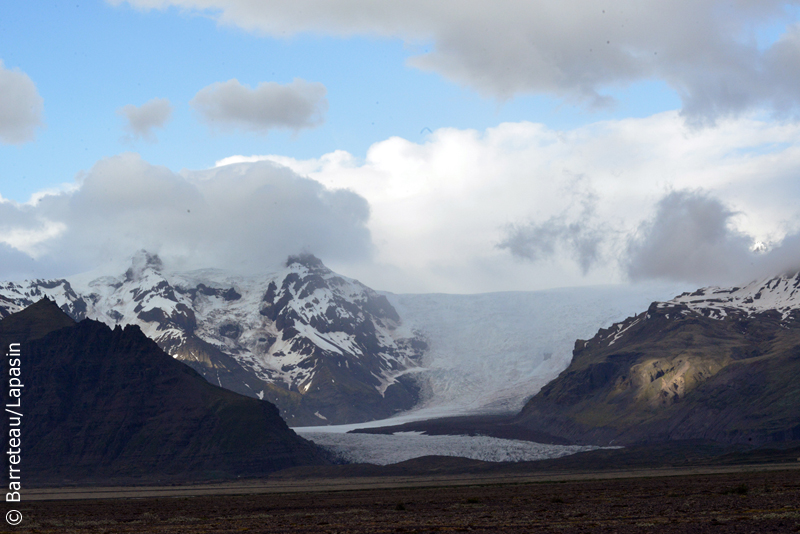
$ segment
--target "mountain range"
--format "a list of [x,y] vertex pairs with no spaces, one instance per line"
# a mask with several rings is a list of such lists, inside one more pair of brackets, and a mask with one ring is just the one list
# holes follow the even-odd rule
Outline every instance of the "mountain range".
[[[110,325],[135,324],[169,354],[194,368],[211,383],[274,403],[291,426],[311,426],[380,420],[413,408],[412,419],[479,413],[516,413],[513,434],[547,436],[560,443],[610,444],[697,438],[732,443],[753,443],[796,438],[798,430],[798,320],[800,313],[800,274],[788,274],[733,288],[708,287],[656,302],[647,298],[670,289],[588,288],[544,292],[473,295],[394,295],[375,291],[354,280],[334,273],[312,255],[291,256],[281,271],[247,278],[211,269],[181,273],[166,270],[157,256],[141,251],[123,274],[0,284],[0,316],[6,316],[47,295],[74,319],[89,317]],[[637,308],[646,311],[623,318]]]
[[293,427],[363,422],[383,419],[398,413],[418,419],[456,414],[518,411],[527,399],[569,365],[574,339],[587,336],[658,299],[668,298],[680,291],[675,285],[608,286],[468,295],[428,294],[395,294],[375,291],[354,280],[333,272],[311,255],[292,256],[280,270],[245,277],[216,269],[181,272],[165,267],[157,255],[140,250],[127,264],[61,279],[0,283],[0,318],[48,296],[76,321],[89,317],[111,326],[135,324],[169,354],[195,369],[211,383],[253,397],[267,399],[278,406],[282,417]]
[[427,345],[422,336],[400,329],[400,317],[385,297],[358,282],[333,273],[318,259],[308,254],[290,257],[281,271],[260,277],[236,277],[214,269],[181,273],[166,272],[158,256],[140,250],[124,274],[69,281],[65,279],[0,283],[0,318],[20,310],[47,295],[75,320],[91,318],[112,326],[135,324],[164,351],[195,369],[210,382],[236,392],[272,402],[291,425],[346,423],[384,418],[412,407],[419,399],[419,387],[407,373],[416,368]]

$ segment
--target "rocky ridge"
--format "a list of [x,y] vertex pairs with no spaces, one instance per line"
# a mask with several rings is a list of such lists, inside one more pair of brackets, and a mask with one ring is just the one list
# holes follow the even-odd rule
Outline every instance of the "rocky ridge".
[[681,295],[669,301],[653,303],[648,310],[600,331],[590,340],[577,340],[570,366],[528,402],[516,419],[517,424],[573,442],[599,444],[628,443],[682,439],[708,439],[721,442],[758,444],[763,442],[800,439],[800,317],[800,274],[794,273],[759,281],[740,288],[707,288]]
[[422,337],[401,327],[400,317],[385,297],[354,280],[335,274],[311,254],[290,257],[283,270],[260,277],[236,277],[212,269],[178,274],[166,271],[158,256],[139,251],[124,275],[69,280],[38,280],[0,285],[0,318],[19,311],[45,295],[54,300],[62,310],[76,320],[91,318],[110,325],[137,325],[167,353],[193,367],[213,384],[276,403],[285,419],[293,426],[347,423],[383,418],[414,406],[420,391],[409,372],[415,370],[427,345]]

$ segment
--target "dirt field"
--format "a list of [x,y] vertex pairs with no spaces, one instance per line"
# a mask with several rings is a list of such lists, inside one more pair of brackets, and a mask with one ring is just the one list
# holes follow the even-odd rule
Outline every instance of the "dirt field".
[[[557,481],[540,478],[476,479],[374,480],[300,481],[271,484],[248,483],[194,488],[193,493],[185,488],[139,489],[138,496],[161,491],[164,497],[122,497],[118,488],[116,498],[64,499],[88,495],[74,492],[48,495],[62,500],[25,501],[17,508],[25,518],[20,525],[0,532],[107,533],[212,533],[245,532],[363,533],[394,532],[647,532],[737,532],[745,533],[800,532],[800,469],[757,470],[728,468],[723,472],[640,472],[623,479],[608,472],[602,480],[586,474],[569,476]],[[111,489],[94,497],[112,497]],[[49,496],[40,490],[39,498]],[[202,494],[209,491],[222,495]]]

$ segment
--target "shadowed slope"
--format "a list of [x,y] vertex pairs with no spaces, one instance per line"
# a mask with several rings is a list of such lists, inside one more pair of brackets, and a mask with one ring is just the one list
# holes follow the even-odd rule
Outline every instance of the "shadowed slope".
[[173,480],[259,476],[290,466],[327,463],[318,448],[289,429],[272,404],[243,396],[208,384],[199,374],[165,354],[135,326],[111,329],[101,323],[87,319],[75,325],[52,301],[43,300],[0,322],[0,345],[6,350],[9,343],[21,343],[21,369],[24,388],[21,405],[24,481],[40,483],[76,482],[99,482],[112,479]]

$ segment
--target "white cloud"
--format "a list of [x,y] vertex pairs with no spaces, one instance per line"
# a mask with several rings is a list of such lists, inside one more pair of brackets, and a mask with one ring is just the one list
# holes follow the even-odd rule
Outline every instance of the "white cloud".
[[[223,167],[206,171],[185,171],[181,174],[148,163],[135,154],[125,154],[102,160],[80,177],[78,186],[71,190],[40,197],[34,205],[20,205],[10,202],[0,203],[0,225],[3,237],[0,244],[37,259],[40,273],[44,266],[62,263],[66,268],[87,270],[107,261],[125,259],[141,247],[160,254],[165,261],[179,263],[183,268],[226,267],[241,272],[264,271],[285,260],[288,255],[307,250],[331,261],[357,261],[369,258],[372,246],[366,224],[370,210],[365,200],[352,192],[328,189],[317,182],[300,177],[288,169],[266,162]],[[69,274],[62,271],[46,273],[50,276]],[[15,270],[22,264],[17,257]]]
[[131,104],[125,105],[117,110],[117,114],[127,119],[124,127],[131,139],[143,139],[150,142],[156,142],[156,137],[153,131],[156,128],[162,128],[170,118],[172,111],[172,107],[168,99],[164,98],[154,98],[138,107]]
[[[800,66],[800,28],[787,5],[798,5],[798,1],[770,0],[671,0],[618,0],[605,4],[590,0],[553,1],[483,0],[398,0],[379,2],[368,0],[277,0],[266,2],[247,0],[126,0],[129,4],[145,9],[175,7],[208,13],[222,23],[281,38],[304,32],[336,36],[373,35],[402,39],[412,45],[433,42],[433,51],[411,57],[408,63],[417,68],[438,72],[450,80],[476,88],[481,93],[504,99],[522,93],[546,93],[596,106],[609,105],[608,91],[637,81],[657,79],[665,81],[682,97],[684,114],[693,122],[706,122],[738,114],[753,107],[767,107],[782,113],[798,110],[800,88],[792,75]],[[790,25],[776,43],[764,43],[759,40],[760,31],[782,24]],[[108,0],[119,5],[124,0]]]
[[373,212],[368,224],[376,247],[375,265],[348,265],[346,271],[375,287],[399,291],[478,292],[620,282],[627,281],[628,238],[654,217],[662,198],[671,192],[701,187],[735,214],[725,219],[726,228],[764,242],[780,244],[800,220],[798,177],[800,170],[800,149],[795,145],[800,125],[770,123],[750,118],[726,120],[718,128],[695,130],[687,127],[675,111],[646,118],[601,122],[567,131],[556,131],[535,123],[506,123],[484,131],[437,129],[424,144],[393,138],[372,145],[363,161],[341,150],[313,160],[297,160],[281,156],[228,157],[227,162],[269,159],[328,186],[348,188],[368,200]]
[[[562,132],[534,123],[505,123],[485,131],[446,129],[435,130],[423,144],[395,137],[372,145],[363,161],[341,150],[308,161],[281,156],[228,157],[213,169],[176,173],[127,154],[100,161],[70,189],[41,196],[29,204],[0,203],[0,227],[16,236],[30,235],[32,240],[0,244],[0,256],[35,243],[39,273],[45,264],[94,267],[98,262],[143,248],[159,253],[167,262],[182,260],[186,268],[212,266],[265,271],[302,249],[314,253],[333,268],[376,288],[400,292],[479,292],[596,284],[657,277],[684,280],[709,280],[733,261],[726,278],[749,277],[754,270],[738,267],[752,242],[768,242],[770,251],[754,264],[758,273],[782,270],[797,260],[799,220],[800,124],[777,124],[749,118],[729,119],[712,129],[689,129],[677,111],[640,119],[601,122]],[[43,220],[64,225],[58,234],[46,234]],[[688,261],[661,262],[667,251]],[[16,255],[9,267],[25,266]]]
[[19,205],[10,201],[0,201],[0,245],[5,245],[35,259],[42,255],[46,249],[46,243],[62,235],[66,228],[64,224],[53,220],[45,214],[38,213],[31,205]]
[[297,131],[303,128],[313,128],[323,123],[328,106],[325,86],[320,83],[312,83],[298,78],[286,85],[270,82],[261,83],[254,89],[241,85],[237,80],[233,79],[223,83],[217,82],[200,90],[190,102],[210,126],[225,129],[236,128],[263,133],[278,128]]
[[8,144],[20,144],[34,140],[37,127],[43,126],[43,100],[39,94],[34,83],[27,74],[16,69],[6,69],[0,59],[0,142]]

